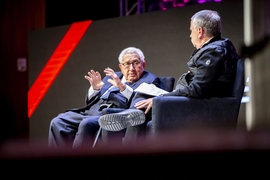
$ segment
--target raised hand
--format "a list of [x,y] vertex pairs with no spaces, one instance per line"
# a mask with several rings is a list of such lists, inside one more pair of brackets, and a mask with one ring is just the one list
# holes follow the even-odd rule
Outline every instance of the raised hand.
[[88,80],[91,86],[92,86],[94,90],[100,90],[100,88],[104,85],[104,81],[103,83],[100,73],[97,71],[91,70],[88,72],[88,76],[86,75],[83,77]]
[[125,88],[125,84],[121,82],[121,81],[117,75],[114,70],[108,67],[104,70],[105,75],[109,76],[113,79],[108,79],[108,82],[112,84],[113,86],[118,87],[122,92]]

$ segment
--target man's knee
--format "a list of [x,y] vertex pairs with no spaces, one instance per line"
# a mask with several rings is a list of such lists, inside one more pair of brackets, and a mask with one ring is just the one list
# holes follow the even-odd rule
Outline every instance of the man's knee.
[[99,128],[98,119],[98,117],[95,117],[91,118],[93,117],[89,118],[91,117],[84,119],[80,122],[79,127],[79,131],[87,131],[91,133],[91,132],[95,133]]

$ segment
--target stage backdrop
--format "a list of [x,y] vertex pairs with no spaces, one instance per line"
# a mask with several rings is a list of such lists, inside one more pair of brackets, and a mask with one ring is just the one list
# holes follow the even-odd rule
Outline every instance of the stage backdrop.
[[[145,69],[161,76],[174,76],[177,80],[181,74],[187,71],[186,64],[192,52],[195,50],[190,41],[190,17],[196,12],[203,9],[210,9],[217,10],[222,17],[223,27],[222,35],[231,39],[239,52],[243,42],[243,2],[238,0],[219,3],[207,3],[200,5],[194,5],[162,11],[157,11],[141,14],[95,21],[85,21],[90,24],[85,33],[81,32],[83,37],[77,43],[66,41],[75,47],[67,47],[67,49],[74,49],[59,73],[51,84],[51,86],[48,85],[49,80],[41,81],[31,93],[29,91],[29,98],[34,97],[31,102],[29,107],[32,109],[29,115],[30,125],[30,140],[47,141],[50,121],[56,116],[67,109],[84,106],[85,96],[89,87],[89,83],[83,78],[90,69],[98,70],[104,76],[103,69],[109,66],[118,72],[118,56],[121,50],[127,47],[132,46],[140,48],[144,53],[147,64]],[[61,26],[29,31],[29,89],[31,89],[36,81],[46,64],[53,55],[58,46],[72,25]],[[243,112],[240,112],[239,118],[244,116]],[[73,34],[70,41],[77,41],[73,39]],[[57,63],[57,56],[54,57]],[[60,55],[62,59],[64,55]]]

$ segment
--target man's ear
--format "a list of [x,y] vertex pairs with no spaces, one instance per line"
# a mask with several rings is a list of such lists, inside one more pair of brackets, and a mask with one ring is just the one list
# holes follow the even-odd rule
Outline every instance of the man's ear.
[[198,37],[201,38],[203,37],[204,31],[202,27],[198,27]]
[[145,68],[146,64],[145,60],[143,63],[142,61],[143,68]]

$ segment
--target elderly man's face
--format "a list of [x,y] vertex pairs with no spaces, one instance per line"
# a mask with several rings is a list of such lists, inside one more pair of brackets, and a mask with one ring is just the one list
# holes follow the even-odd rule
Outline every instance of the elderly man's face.
[[146,62],[142,62],[137,54],[133,53],[128,53],[123,56],[122,63],[119,64],[119,67],[127,82],[133,82],[138,80],[141,76],[145,68]]

